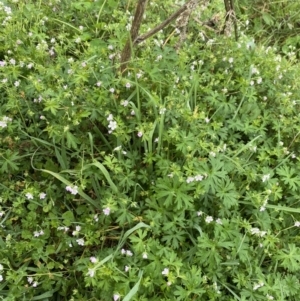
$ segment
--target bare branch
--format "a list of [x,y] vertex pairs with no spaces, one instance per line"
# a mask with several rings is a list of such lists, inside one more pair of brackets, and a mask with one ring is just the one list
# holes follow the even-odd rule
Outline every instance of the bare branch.
[[138,35],[139,29],[141,24],[148,0],[139,0],[136,10],[135,15],[133,20],[129,38],[121,54],[121,62],[120,60],[121,65],[120,69],[122,73],[126,68],[127,64],[127,63],[130,59],[133,45],[133,41],[135,41]]
[[189,4],[194,0],[190,0],[190,1],[186,3],[174,13],[164,21],[151,30],[144,34],[138,37],[134,40],[134,44],[138,44],[142,42],[148,38],[155,34],[162,29],[168,25],[173,21],[177,19],[181,14],[189,8]]

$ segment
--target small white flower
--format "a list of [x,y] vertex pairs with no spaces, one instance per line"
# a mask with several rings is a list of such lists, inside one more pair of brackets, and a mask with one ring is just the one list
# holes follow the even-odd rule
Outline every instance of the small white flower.
[[172,283],[169,281],[167,282],[167,286],[171,286]]
[[128,88],[132,87],[131,86],[131,84],[130,83],[126,83],[125,87]]
[[143,134],[140,130],[137,134],[138,137],[142,137],[143,135]]
[[256,290],[265,285],[264,284],[264,283],[260,281],[259,283],[254,284],[253,289],[254,290]]
[[156,61],[156,62],[161,60],[162,59],[162,55],[158,55],[155,61]]
[[102,83],[102,82],[99,81],[95,84],[99,87],[100,87]]
[[196,175],[194,179],[196,180],[194,181],[202,181],[203,177],[202,175]]
[[133,116],[135,115],[135,111],[133,109],[131,112],[132,117]]
[[122,147],[121,145],[116,147],[112,150],[115,151],[120,151]]
[[47,194],[43,192],[39,194],[39,198],[42,200],[43,199],[45,199],[46,195]]
[[270,179],[270,174],[265,174],[267,175],[263,175],[262,180],[262,182],[265,182]]
[[122,100],[121,103],[121,105],[125,107],[128,106],[129,102],[128,100]]
[[69,191],[72,195],[76,195],[78,192],[78,187],[76,186],[70,187],[72,186],[66,186],[66,190]]
[[32,193],[28,193],[30,192],[26,193],[26,195],[25,195],[29,201],[30,200],[34,198],[33,197]]
[[208,215],[205,219],[205,222],[209,224],[210,223],[213,221],[213,217],[209,216]]
[[18,87],[20,85],[20,81],[15,81],[14,84],[14,86]]
[[124,269],[126,273],[127,272],[129,271],[129,267],[127,266],[126,265]]
[[27,280],[30,285],[33,281],[33,277],[27,277]]
[[79,245],[84,246],[84,242],[85,244],[84,239],[80,238],[81,239],[77,239],[76,241],[78,244]]
[[219,217],[216,221],[216,223],[222,225],[223,224],[221,219]]
[[91,268],[89,268],[88,271],[87,275],[90,277],[94,277],[95,273],[95,269]]
[[197,216],[202,216],[203,214],[203,212],[202,211],[198,211],[197,214]]
[[145,252],[144,252],[142,257],[144,258],[142,259],[147,259],[148,257],[147,253]]
[[[6,213],[4,211],[0,211],[0,217],[1,217]],[[0,266],[0,271],[1,269],[1,264]]]
[[296,227],[300,227],[300,221],[296,221],[294,225]]
[[119,294],[114,294],[113,297],[114,301],[115,301],[119,300],[120,296]]
[[34,237],[39,237],[40,235],[39,231],[34,231]]
[[169,273],[169,269],[168,268],[164,268],[163,272],[162,270],[162,275],[163,275],[167,276]]
[[251,228],[250,232],[251,232],[252,235],[255,235],[260,233],[260,230],[257,228]]
[[162,116],[166,111],[166,108],[161,108],[159,112]]
[[110,214],[111,209],[108,207],[107,207],[104,209],[103,210],[104,215],[109,216],[107,215],[111,215]]
[[216,153],[212,151],[209,153],[211,155],[209,156],[216,157]]
[[122,255],[126,254],[126,250],[125,249],[121,249],[121,254],[124,254]]
[[110,88],[109,91],[112,93],[114,93],[115,89],[114,88]]
[[109,115],[107,118],[108,121],[113,121],[113,116],[114,115],[110,114]]
[[96,263],[98,261],[96,257],[92,256],[91,258],[90,256],[90,260],[92,263]]
[[2,282],[4,278],[3,277],[0,273],[0,282]]
[[188,177],[186,181],[186,183],[190,183],[194,181],[196,179],[193,177]]
[[81,226],[76,226],[75,228],[78,233],[81,229]]
[[126,253],[127,256],[132,257],[133,255],[133,253],[129,250],[127,250]]
[[4,268],[2,264],[0,264],[0,271],[3,271]]
[[38,282],[35,281],[32,285],[32,287],[37,287],[38,286]]
[[207,116],[205,119],[206,124],[207,123],[211,122],[210,121],[210,120]]
[[228,60],[229,63],[233,63],[234,60],[231,56]]
[[261,84],[262,82],[262,78],[260,76],[257,80],[257,84]]

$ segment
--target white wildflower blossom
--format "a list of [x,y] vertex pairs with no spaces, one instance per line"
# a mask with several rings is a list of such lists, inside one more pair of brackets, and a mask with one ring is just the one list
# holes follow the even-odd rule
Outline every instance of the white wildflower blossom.
[[127,250],[126,253],[127,256],[132,257],[133,255],[133,253],[129,250]]
[[195,181],[202,181],[203,180],[203,176],[201,175],[197,175],[194,177]]
[[78,192],[78,187],[76,186],[70,187],[72,186],[66,186],[66,190],[72,194],[72,195],[76,195]]
[[205,218],[205,222],[209,224],[210,223],[213,221],[213,217],[212,216],[208,216]]
[[103,210],[104,215],[109,216],[107,215],[111,215],[110,214],[111,209],[108,207],[107,207],[104,209]]
[[95,273],[95,269],[94,268],[90,268],[89,267],[88,272],[86,275],[90,277],[94,277]]
[[29,193],[25,193],[27,194],[25,195],[28,200],[32,200],[33,198],[33,194],[28,192]]
[[196,179],[193,177],[188,177],[186,181],[188,183],[190,183],[194,181]]
[[129,101],[127,100],[122,100],[121,103],[122,106],[127,107],[129,103]]
[[47,194],[43,192],[39,194],[39,198],[42,200],[43,199],[45,199],[46,195]]
[[114,301],[115,301],[119,300],[120,296],[119,294],[114,294],[113,297]]
[[85,243],[83,238],[79,238],[81,239],[77,239],[76,241],[78,244],[79,245],[84,246],[84,242]]
[[222,225],[223,223],[221,219],[219,217],[217,220],[216,218],[216,223]]
[[263,286],[264,286],[264,283],[262,282],[258,282],[260,283],[255,283],[253,287],[253,289],[254,291],[258,289]]
[[96,263],[98,261],[96,257],[92,256],[91,258],[90,256],[90,260],[92,263]]
[[263,175],[262,178],[262,182],[265,182],[269,180],[270,178],[270,174],[265,174],[267,175]]
[[300,221],[296,221],[294,224],[295,227],[300,227]]

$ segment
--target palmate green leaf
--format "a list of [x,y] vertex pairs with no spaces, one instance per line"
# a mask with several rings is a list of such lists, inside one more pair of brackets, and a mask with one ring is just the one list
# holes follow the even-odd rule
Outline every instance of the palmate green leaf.
[[77,148],[78,143],[79,145],[79,141],[71,132],[67,131],[66,133],[66,137],[67,143],[68,148],[72,148],[76,150]]
[[283,184],[287,184],[291,190],[295,191],[299,189],[300,185],[300,180],[295,169],[294,168],[284,165],[280,167],[279,166],[276,170],[276,173],[282,177],[280,179],[285,183]]
[[60,105],[59,100],[55,99],[49,99],[44,102],[45,106],[43,110],[44,111],[49,111],[55,116],[57,112],[60,107]]
[[0,162],[1,166],[0,171],[1,173],[13,171],[17,171],[19,168],[20,163],[17,163],[16,161],[21,159],[22,157],[17,153],[15,153],[8,149],[9,150],[6,150],[5,154],[0,154]]
[[237,206],[238,204],[238,197],[239,195],[237,191],[236,190],[234,183],[232,182],[227,178],[225,180],[223,179],[220,180],[216,195],[221,199],[224,206],[228,209],[229,209],[233,206]]
[[285,268],[291,272],[295,272],[300,270],[300,248],[296,247],[296,245],[294,244],[288,244],[288,249],[283,249],[278,251],[278,252],[274,257],[275,259],[279,261],[279,265]]
[[221,179],[225,179],[227,173],[224,169],[224,162],[223,162],[218,158],[210,158],[209,164],[210,162],[210,167],[208,163],[203,166],[204,168],[204,172],[206,173],[207,177],[203,182],[205,187],[208,191],[210,188],[213,193],[217,191],[221,184]]
[[165,207],[173,206],[177,210],[187,209],[191,209],[193,200],[192,196],[188,194],[188,191],[192,190],[193,188],[185,183],[180,184],[178,180],[174,179],[174,181],[169,180],[165,179],[166,180],[159,179],[156,185],[156,197],[162,201]]

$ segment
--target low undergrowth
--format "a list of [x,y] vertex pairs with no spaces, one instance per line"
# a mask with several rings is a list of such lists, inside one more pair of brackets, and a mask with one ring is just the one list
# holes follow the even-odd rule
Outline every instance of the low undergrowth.
[[[127,38],[131,15],[123,10],[132,8],[118,1],[33,2],[7,1],[0,4],[2,23],[0,54],[0,192],[0,296],[2,300],[271,300],[296,300],[299,293],[300,250],[299,245],[300,212],[299,207],[300,173],[299,154],[299,103],[300,95],[299,66],[292,50],[283,58],[274,47],[255,42],[250,35],[241,34],[239,41],[219,36],[207,39],[205,31],[195,41],[193,31],[180,51],[175,52],[176,34],[165,32],[139,45],[126,72],[118,73],[118,56]],[[143,30],[165,16],[159,5],[153,4],[149,9]]]

